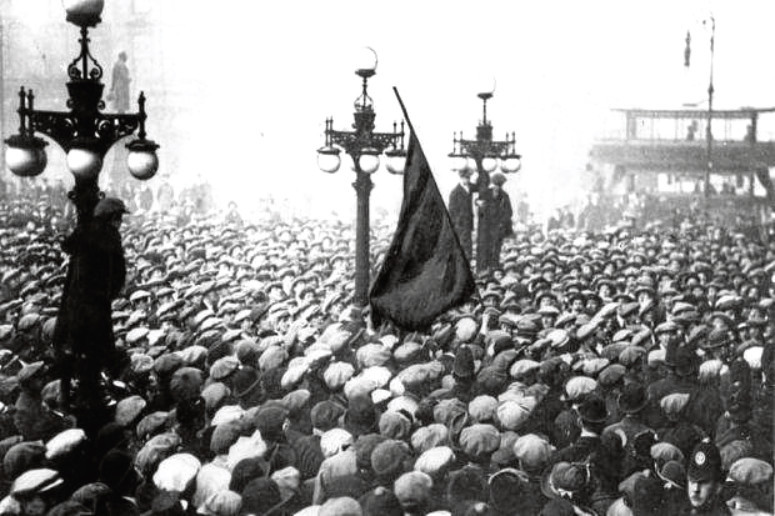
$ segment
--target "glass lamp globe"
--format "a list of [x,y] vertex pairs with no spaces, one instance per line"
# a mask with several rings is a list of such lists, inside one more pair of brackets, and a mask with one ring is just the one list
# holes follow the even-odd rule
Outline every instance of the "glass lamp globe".
[[389,173],[398,175],[403,174],[405,168],[406,160],[406,152],[401,150],[392,150],[385,153],[387,157],[386,167]]
[[159,162],[156,151],[159,147],[156,143],[150,140],[142,139],[137,139],[126,145],[129,152],[127,159],[127,166],[132,176],[139,180],[147,180],[153,177],[158,170]]
[[463,170],[468,167],[468,160],[465,156],[455,155],[450,155],[451,166],[451,170],[455,171],[455,172]]
[[97,177],[102,166],[102,158],[94,151],[87,149],[77,147],[72,149],[67,153],[66,160],[68,168],[77,179],[91,179]]
[[339,150],[331,146],[327,146],[318,150],[318,165],[321,171],[328,173],[333,173],[337,172],[341,164],[341,159],[339,155]]
[[40,138],[25,136],[12,136],[6,140],[7,145],[5,153],[5,161],[7,166],[12,173],[20,177],[33,177],[38,175],[43,172],[47,164],[47,156],[44,149],[46,142]]
[[503,161],[501,165],[501,170],[505,173],[515,173],[519,171],[521,167],[521,161],[519,156],[508,156]]
[[158,170],[159,162],[158,157],[155,151],[130,151],[127,157],[127,166],[132,176],[139,180],[147,180],[153,177]]
[[363,47],[358,50],[354,56],[356,67],[356,73],[361,76],[365,76],[369,77],[375,74],[378,61],[377,53],[370,47]]
[[493,172],[497,168],[498,164],[498,159],[493,156],[485,156],[482,160],[482,169],[488,173]]
[[358,158],[358,165],[361,171],[367,174],[372,174],[379,168],[380,162],[379,156],[378,152],[374,149],[365,149]]

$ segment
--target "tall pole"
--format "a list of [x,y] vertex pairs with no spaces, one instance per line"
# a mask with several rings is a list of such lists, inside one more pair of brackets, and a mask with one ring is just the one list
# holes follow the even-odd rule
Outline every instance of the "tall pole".
[[711,14],[710,19],[711,26],[710,49],[710,70],[708,90],[708,106],[706,136],[706,165],[705,178],[704,195],[707,209],[708,200],[710,195],[711,181],[711,174],[713,167],[712,151],[713,137],[712,129],[713,109],[714,85],[714,58],[715,36],[715,19]]
[[[4,140],[6,138],[5,131],[6,124],[5,121],[5,75],[4,60],[5,50],[4,23],[2,19],[0,19],[0,139]],[[0,152],[0,174],[5,173],[5,152]]]
[[[362,80],[362,93],[356,100],[355,106],[353,131],[339,131],[333,129],[333,122],[330,118],[326,120],[325,146],[318,150],[319,158],[326,158],[318,164],[324,172],[331,173],[338,171],[341,162],[339,155],[341,149],[352,158],[356,177],[352,185],[356,192],[357,203],[355,245],[355,278],[353,304],[361,309],[369,304],[370,272],[370,195],[373,185],[370,175],[379,168],[379,157],[387,148],[388,163],[387,168],[389,172],[400,175],[403,171],[403,163],[399,166],[392,161],[396,158],[403,159],[406,155],[403,149],[404,141],[404,126],[402,121],[400,133],[395,122],[392,133],[374,131],[375,114],[372,100],[368,95],[368,79],[375,75],[376,63],[376,54],[374,53],[374,66],[356,69],[356,73]],[[361,160],[364,156],[374,158],[364,167]]]
[[[484,153],[480,150],[473,155],[477,167],[478,177],[476,188],[478,209],[476,264],[476,272],[483,272],[489,269],[494,265],[498,263],[499,257],[492,255],[492,240],[491,235],[492,227],[492,221],[489,215],[491,209],[490,182],[490,175],[483,166]],[[483,116],[482,121],[477,128],[477,141],[481,142],[482,148],[489,148],[492,141],[492,127],[487,120],[487,101],[492,97],[492,93],[479,93],[479,97],[483,102]]]
[[352,184],[356,191],[357,200],[355,258],[355,281],[354,304],[361,308],[368,304],[368,293],[370,277],[369,263],[370,235],[370,194],[373,184],[369,176],[361,170],[357,155],[353,155],[356,171],[356,181]]
[[485,272],[492,264],[494,257],[491,256],[491,240],[490,235],[491,227],[491,222],[488,216],[488,211],[490,208],[490,177],[488,172],[484,170],[482,163],[483,158],[481,155],[473,156],[476,165],[478,175],[476,184],[477,220],[476,272]]

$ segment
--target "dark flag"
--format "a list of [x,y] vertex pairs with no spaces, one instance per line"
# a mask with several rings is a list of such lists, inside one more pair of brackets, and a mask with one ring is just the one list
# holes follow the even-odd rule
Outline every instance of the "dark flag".
[[417,137],[396,89],[395,91],[411,131],[404,177],[404,195],[398,224],[390,248],[370,290],[370,302],[373,322],[377,326],[387,319],[403,330],[426,330],[436,317],[446,311],[465,302],[476,290],[473,274],[452,225],[450,217]]
[[686,44],[684,52],[684,67],[690,67],[691,47],[691,36],[689,31],[687,31],[685,42]]

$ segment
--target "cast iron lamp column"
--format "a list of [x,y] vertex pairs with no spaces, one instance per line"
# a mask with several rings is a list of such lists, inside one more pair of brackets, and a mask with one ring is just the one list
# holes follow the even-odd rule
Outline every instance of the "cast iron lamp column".
[[453,170],[462,170],[467,168],[477,172],[476,188],[478,209],[476,261],[476,268],[477,272],[485,271],[489,266],[489,250],[491,246],[491,239],[486,214],[490,197],[490,173],[494,172],[499,165],[502,171],[507,174],[516,173],[521,169],[521,156],[516,153],[516,144],[515,133],[507,134],[505,140],[493,140],[493,130],[491,122],[487,118],[487,101],[493,97],[492,91],[478,94],[483,103],[483,115],[482,119],[477,127],[475,140],[464,139],[462,131],[458,133],[453,133],[453,151],[448,155],[455,160],[453,164]]
[[[75,205],[77,214],[77,231],[86,231],[90,224],[95,206],[104,195],[99,189],[98,180],[105,155],[116,142],[136,132],[138,137],[125,146],[129,149],[127,165],[130,172],[136,179],[147,180],[154,176],[158,168],[157,144],[146,138],[145,124],[146,118],[144,93],[139,94],[137,113],[123,114],[106,114],[101,111],[106,107],[102,97],[104,86],[101,81],[103,69],[90,53],[88,30],[100,23],[105,0],[63,0],[67,20],[80,28],[80,53],[67,68],[69,80],[66,85],[69,95],[66,112],[38,110],[34,106],[35,97],[32,91],[20,90],[18,111],[20,119],[19,133],[5,139],[6,145],[5,163],[12,172],[21,177],[33,177],[43,173],[47,163],[45,148],[47,142],[35,134],[47,135],[65,150],[67,166],[74,176],[76,184],[68,196]],[[69,377],[63,377],[63,394],[67,396]],[[65,289],[62,302],[63,307],[69,292]]]
[[380,155],[384,152],[387,158],[386,166],[389,172],[395,174],[403,174],[406,154],[404,148],[404,123],[399,126],[394,122],[392,133],[374,132],[375,114],[372,101],[367,92],[368,79],[376,74],[376,56],[372,65],[357,69],[355,73],[362,78],[362,94],[356,99],[355,104],[353,131],[339,131],[333,129],[333,118],[326,119],[324,146],[318,150],[318,164],[321,170],[328,173],[334,173],[339,169],[341,162],[340,154],[342,150],[351,157],[356,178],[353,184],[357,198],[354,305],[364,308],[368,303],[368,293],[370,278],[370,257],[369,253],[370,227],[370,209],[369,198],[373,183],[370,177],[380,166]]

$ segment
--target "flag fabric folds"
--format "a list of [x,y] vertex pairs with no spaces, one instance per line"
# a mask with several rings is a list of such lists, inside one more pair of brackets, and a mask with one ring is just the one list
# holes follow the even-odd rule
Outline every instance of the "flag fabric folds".
[[427,329],[436,317],[449,309],[464,303],[476,290],[473,274],[453,228],[448,212],[416,135],[413,130],[410,137],[404,177],[404,195],[398,225],[388,252],[371,288],[370,301],[373,322],[377,326],[387,319],[399,328],[410,331]]

